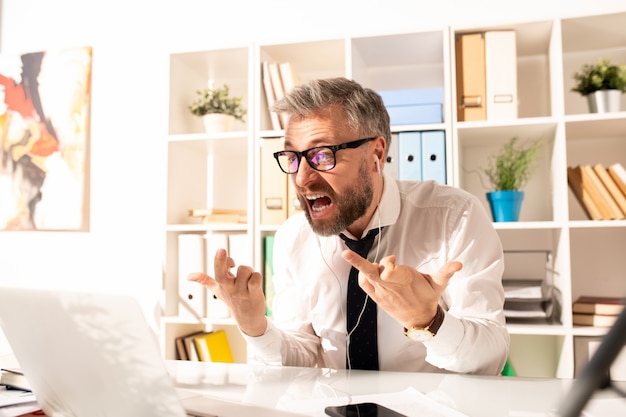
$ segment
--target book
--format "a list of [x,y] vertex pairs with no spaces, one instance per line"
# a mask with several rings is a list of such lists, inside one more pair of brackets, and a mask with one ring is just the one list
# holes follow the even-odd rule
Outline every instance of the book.
[[609,173],[607,169],[602,164],[598,163],[592,167],[605,187],[615,203],[619,209],[622,213],[622,215],[626,215],[626,195],[621,191],[616,182]]
[[263,61],[261,70],[262,72],[261,76],[269,115],[272,129],[275,130],[281,130],[281,124],[277,113],[271,110],[273,105],[276,101],[276,96],[272,84],[271,77],[269,69],[269,64],[267,61]]
[[0,376],[0,385],[3,385],[9,388],[22,390],[27,391],[31,391],[31,387],[26,377],[20,369],[16,368],[2,368]]
[[[285,95],[285,91],[279,68],[278,63],[274,62],[270,62],[268,65],[268,70],[270,75],[270,79],[272,87],[276,101],[281,100]],[[285,118],[278,114],[280,120],[281,128],[285,129],[285,125],[286,121]]]
[[601,213],[601,219],[606,220],[611,219],[611,213],[603,200],[594,180],[595,175],[589,165],[580,165],[574,168],[580,173],[582,186],[583,190],[587,192],[595,205]]
[[300,84],[300,80],[298,75],[293,66],[290,62],[283,62],[278,64],[284,92],[288,93],[291,89]]
[[601,199],[605,206],[609,212],[609,219],[624,219],[624,215],[619,208],[599,177],[596,172],[591,165],[583,165],[583,170],[588,173],[589,177],[598,191]]
[[587,314],[582,313],[575,313],[572,315],[573,325],[580,325],[602,327],[611,327],[616,321],[618,316],[614,315]]
[[193,361],[199,361],[199,358],[195,344],[195,337],[200,335],[204,333],[203,331],[197,332],[187,335],[183,340],[185,349],[187,354],[188,360]]
[[588,190],[584,189],[582,185],[581,171],[579,167],[568,167],[567,170],[568,183],[574,195],[588,216],[592,220],[603,220],[603,216],[599,209],[594,202]]
[[176,349],[176,353],[177,359],[182,360],[199,361],[196,351],[193,340],[195,337],[205,332],[203,331],[198,331],[192,333],[177,337],[175,340]]
[[215,223],[247,223],[247,214],[246,210],[226,209],[206,208],[204,209],[192,209],[188,210],[188,215],[191,217],[202,217],[202,224]]
[[614,181],[623,194],[626,195],[626,169],[619,163],[614,163],[607,168],[607,170]]
[[619,315],[624,307],[625,299],[618,297],[594,296],[581,296],[572,304],[572,312],[577,313],[595,314],[604,315]]
[[218,331],[205,332],[201,334],[197,335],[193,338],[199,361],[212,362],[219,362],[234,363],[234,361],[227,335],[225,330],[216,330]]

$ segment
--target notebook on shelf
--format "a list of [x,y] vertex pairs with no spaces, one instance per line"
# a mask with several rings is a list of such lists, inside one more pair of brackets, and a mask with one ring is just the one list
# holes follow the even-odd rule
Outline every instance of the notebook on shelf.
[[48,416],[114,417],[127,416],[179,417],[190,416],[207,417],[240,417],[252,415],[259,417],[296,417],[300,414],[222,400],[175,388],[160,353],[156,336],[152,331],[137,300],[127,295],[81,293],[77,292],[14,288],[0,288],[0,325],[23,372],[26,376],[41,408]]

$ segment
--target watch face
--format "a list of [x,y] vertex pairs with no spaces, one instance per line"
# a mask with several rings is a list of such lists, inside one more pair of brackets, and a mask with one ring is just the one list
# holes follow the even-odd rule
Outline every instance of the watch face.
[[433,334],[429,331],[425,329],[411,329],[407,331],[407,336],[412,340],[418,342],[425,342],[430,340],[433,338]]

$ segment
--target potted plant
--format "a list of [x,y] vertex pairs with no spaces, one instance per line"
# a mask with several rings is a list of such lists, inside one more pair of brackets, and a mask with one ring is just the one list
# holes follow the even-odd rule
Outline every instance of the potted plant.
[[229,85],[225,84],[220,88],[208,88],[197,91],[198,99],[188,106],[192,114],[203,118],[207,132],[211,132],[229,130],[235,120],[245,122],[246,109],[243,108],[241,103],[243,99],[242,97],[230,97]]
[[494,221],[518,221],[524,194],[523,188],[534,171],[536,158],[541,145],[539,141],[529,142],[522,144],[518,142],[518,138],[514,137],[505,143],[499,151],[490,155],[488,165],[482,170],[489,182],[489,191],[486,195],[490,206]]
[[596,64],[585,64],[582,68],[580,72],[576,72],[573,77],[576,83],[572,90],[579,93],[587,98],[589,106],[590,112],[595,113],[600,113],[610,111],[620,111],[620,102],[621,96],[626,90],[626,65],[613,65],[608,57],[604,59],[598,60]]

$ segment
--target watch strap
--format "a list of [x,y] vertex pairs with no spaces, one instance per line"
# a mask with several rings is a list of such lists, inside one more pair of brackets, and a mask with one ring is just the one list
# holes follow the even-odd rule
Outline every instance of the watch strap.
[[[429,331],[433,336],[436,335],[443,322],[445,315],[443,308],[438,304],[436,313],[433,319],[427,326],[422,329]],[[404,328],[405,336],[410,329]],[[415,329],[415,327],[412,328]]]

